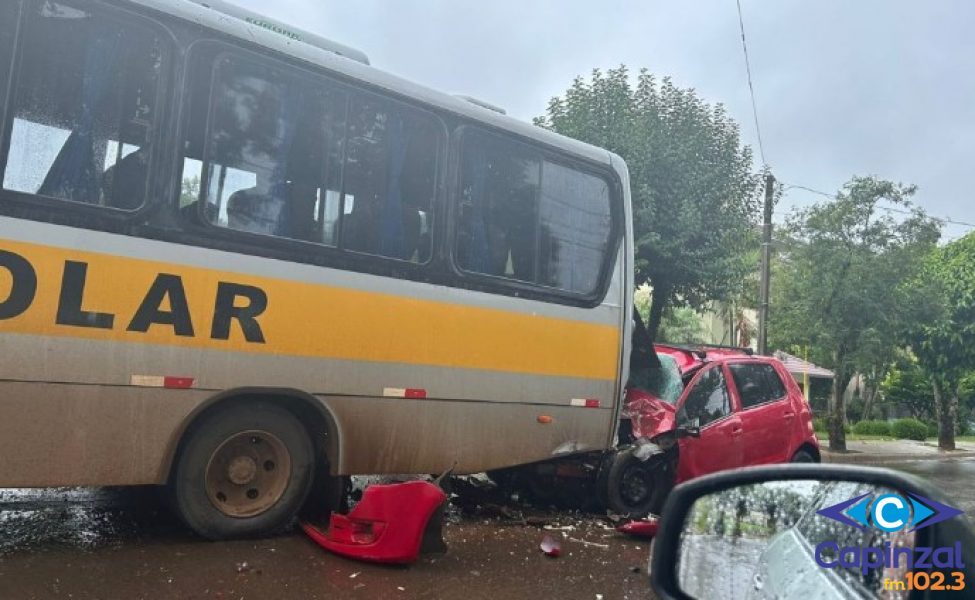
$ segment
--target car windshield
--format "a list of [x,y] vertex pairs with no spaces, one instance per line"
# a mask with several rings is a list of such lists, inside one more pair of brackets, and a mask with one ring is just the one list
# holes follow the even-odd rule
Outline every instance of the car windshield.
[[651,367],[644,366],[632,367],[627,385],[628,387],[640,389],[669,404],[675,404],[682,394],[685,387],[685,383],[676,361],[673,357],[662,353],[656,353],[659,364]]
[[670,404],[675,404],[683,392],[684,386],[675,358],[658,352],[657,356],[661,367],[646,370],[643,381],[644,385],[643,389],[658,398]]

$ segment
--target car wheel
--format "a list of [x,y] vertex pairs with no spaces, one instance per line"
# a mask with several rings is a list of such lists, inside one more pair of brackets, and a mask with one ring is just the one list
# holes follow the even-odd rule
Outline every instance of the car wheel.
[[631,447],[618,452],[611,463],[606,481],[606,490],[607,508],[616,513],[636,518],[640,518],[652,513],[657,513],[662,506],[667,492],[667,487],[662,480],[665,470],[662,462],[653,458],[641,462],[634,454],[635,449]]
[[793,456],[791,460],[792,463],[814,463],[818,462],[813,454],[806,450],[798,450]]
[[265,536],[280,528],[293,519],[308,495],[316,471],[313,446],[305,429],[293,414],[278,406],[268,403],[255,403],[215,411],[194,425],[177,460],[170,486],[173,506],[184,522],[201,536],[214,540]]

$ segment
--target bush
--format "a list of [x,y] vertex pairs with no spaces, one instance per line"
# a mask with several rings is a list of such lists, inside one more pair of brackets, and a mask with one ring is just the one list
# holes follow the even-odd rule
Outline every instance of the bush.
[[873,420],[863,420],[865,421],[860,421],[853,425],[853,433],[863,435],[868,435],[891,436],[891,429],[890,425],[887,421]]
[[933,438],[937,439],[939,435],[939,425],[933,422],[931,423],[927,423],[927,437]]
[[928,433],[928,426],[924,423],[915,419],[908,418],[895,421],[891,427],[891,432],[896,439],[907,439],[921,441],[925,440]]
[[[828,417],[818,417],[813,419],[813,425],[815,433],[825,435],[828,433],[828,429],[827,422]],[[848,434],[852,432],[852,428],[848,422],[844,426],[844,432]]]

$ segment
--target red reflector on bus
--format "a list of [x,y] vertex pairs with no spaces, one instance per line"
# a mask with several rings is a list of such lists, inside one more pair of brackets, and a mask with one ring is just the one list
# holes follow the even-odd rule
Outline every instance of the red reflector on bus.
[[383,389],[383,396],[388,397],[412,399],[424,399],[427,397],[427,393],[425,389],[417,388],[395,388],[387,387]]
[[191,377],[182,377],[164,376],[164,387],[174,389],[188,389],[192,387],[195,379]]
[[600,406],[600,401],[597,399],[586,399],[585,402],[585,407],[588,408],[599,408]]

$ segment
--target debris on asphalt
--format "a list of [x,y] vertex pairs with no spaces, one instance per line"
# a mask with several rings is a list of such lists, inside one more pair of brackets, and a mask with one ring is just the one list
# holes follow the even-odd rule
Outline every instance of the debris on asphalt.
[[622,524],[617,527],[618,532],[633,536],[648,538],[655,536],[657,533],[659,525],[659,518],[652,517],[645,520],[634,521],[630,521]]
[[540,546],[540,550],[549,557],[555,558],[561,556],[561,543],[550,535],[546,534],[542,539]]
[[602,549],[608,549],[610,545],[606,544],[602,544],[585,540],[575,538],[571,537],[567,537],[568,540],[574,542],[579,543],[585,546],[601,548]]

